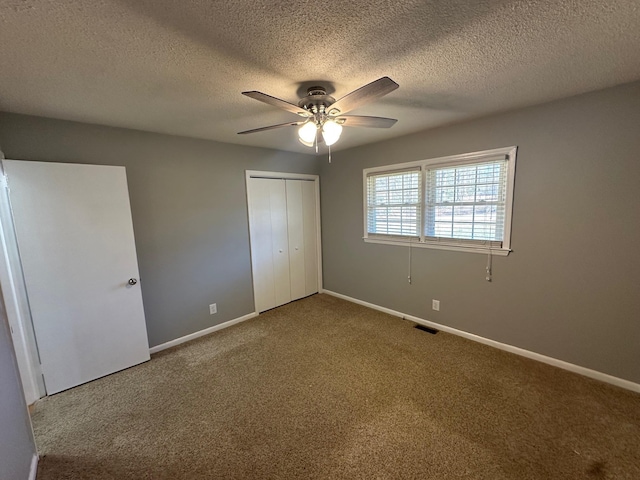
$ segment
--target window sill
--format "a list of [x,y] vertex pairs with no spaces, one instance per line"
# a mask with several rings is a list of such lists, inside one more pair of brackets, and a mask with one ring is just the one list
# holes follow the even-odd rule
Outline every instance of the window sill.
[[413,248],[427,248],[431,249],[455,251],[471,253],[489,254],[490,253],[495,256],[508,256],[511,251],[510,249],[498,248],[491,249],[477,246],[468,246],[444,244],[422,243],[417,241],[411,242],[405,240],[395,239],[370,238],[366,237],[364,239],[365,243],[383,244],[388,245],[405,246],[405,247],[410,245]]

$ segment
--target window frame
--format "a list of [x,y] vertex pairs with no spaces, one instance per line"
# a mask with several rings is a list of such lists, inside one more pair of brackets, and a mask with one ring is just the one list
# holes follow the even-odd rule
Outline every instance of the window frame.
[[[363,213],[364,233],[363,240],[367,243],[372,243],[394,245],[409,245],[424,248],[487,254],[488,253],[501,256],[507,256],[511,251],[511,231],[513,207],[517,146],[507,147],[422,160],[369,168],[363,170]],[[454,167],[460,165],[466,165],[507,159],[506,174],[505,211],[502,247],[492,246],[489,240],[485,245],[482,240],[451,239],[441,238],[437,241],[425,238],[427,207],[426,197],[427,189],[427,170],[437,167]],[[368,175],[381,175],[386,172],[393,173],[403,169],[420,168],[421,182],[419,196],[421,204],[421,217],[419,221],[419,237],[378,234],[368,232]]]
[[[422,169],[417,166],[407,169],[400,169],[386,170],[381,173],[385,176],[389,176],[414,172],[418,174],[418,201],[416,204],[419,209],[419,213],[416,217],[416,235],[390,234],[376,234],[384,237],[384,238],[411,239],[415,239],[419,238],[424,216],[423,212],[422,197],[421,193],[423,190],[422,180],[423,181]],[[365,213],[368,215],[370,206],[368,202],[369,184],[369,178],[377,176],[376,172],[372,172],[365,177],[366,192],[366,196],[365,200],[367,208]],[[401,208],[404,204],[390,204],[389,207]],[[365,227],[368,231],[368,219],[365,219]]]

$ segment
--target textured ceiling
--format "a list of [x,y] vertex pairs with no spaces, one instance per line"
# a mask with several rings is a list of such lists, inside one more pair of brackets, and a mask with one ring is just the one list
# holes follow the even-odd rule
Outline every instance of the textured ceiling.
[[346,128],[336,147],[344,148],[386,139],[456,121],[533,104],[640,79],[640,2],[636,0],[464,0],[331,0],[317,1],[255,0],[0,0],[0,110],[311,153],[297,142],[294,128],[237,136],[238,131],[294,120],[298,117],[240,95],[243,90],[258,90],[296,103],[302,86],[311,82],[329,84],[337,98],[382,76],[391,76],[401,87],[377,102],[350,113],[394,117],[400,121],[390,130]]

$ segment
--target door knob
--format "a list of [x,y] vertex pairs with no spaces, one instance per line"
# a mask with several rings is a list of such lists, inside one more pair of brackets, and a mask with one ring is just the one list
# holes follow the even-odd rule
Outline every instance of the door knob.
[[137,284],[137,279],[133,278],[131,278],[128,280],[128,284],[133,286]]

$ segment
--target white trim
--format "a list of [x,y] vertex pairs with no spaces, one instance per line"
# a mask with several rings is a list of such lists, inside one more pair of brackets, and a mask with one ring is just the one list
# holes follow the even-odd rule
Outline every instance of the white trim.
[[15,351],[24,393],[26,404],[30,405],[47,394],[43,379],[32,321],[28,297],[24,280],[20,256],[13,219],[8,180],[4,172],[4,160],[0,164],[0,177],[2,181],[0,193],[0,285],[5,303],[7,319],[11,328],[12,339]]
[[406,240],[384,239],[369,237],[364,238],[365,243],[382,244],[388,245],[405,246],[411,245],[411,247],[456,251],[471,253],[487,254],[491,251],[492,256],[507,256],[512,251],[508,249],[483,247],[479,246],[463,246],[418,242],[413,242]]
[[315,181],[320,177],[318,175],[308,174],[291,173],[283,172],[263,171],[251,170],[246,170],[246,179],[253,178],[261,178],[284,179],[289,179],[308,180]]
[[316,224],[317,240],[316,238],[317,246],[317,258],[318,278],[317,282],[318,288],[318,292],[322,292],[323,288],[322,257],[322,246],[321,241],[322,237],[321,232],[321,210],[320,187],[320,177],[316,176],[315,182],[316,202]]
[[512,212],[514,197],[515,174],[517,154],[517,146],[511,147],[511,148],[508,154],[509,159],[507,165],[507,196],[505,208],[504,226],[503,235],[503,240],[502,242],[503,248],[510,249],[511,244]]
[[32,458],[29,475],[28,480],[36,480],[38,462],[40,457],[36,454],[34,454]]
[[368,173],[383,171],[392,171],[405,169],[423,165],[452,164],[457,163],[462,164],[470,162],[479,162],[496,157],[504,155],[515,155],[517,146],[511,146],[487,150],[453,155],[394,164],[368,168],[364,170]]
[[[307,180],[314,181],[316,202],[316,232],[318,272],[318,277],[317,281],[318,289],[318,293],[322,293],[323,289],[322,253],[321,216],[320,185],[320,179],[319,175],[267,171],[245,170],[245,185],[247,205],[247,215],[249,215],[250,193],[249,182],[250,178],[292,179],[295,180]],[[252,274],[252,283],[254,295],[254,309],[257,304],[255,296],[255,284],[253,284],[253,273],[254,267],[253,258],[251,258]]]
[[363,196],[363,216],[364,232],[363,239],[367,239],[369,235],[368,230],[368,177],[366,171],[367,170],[363,170],[363,190],[362,188]]
[[[41,372],[40,366],[37,362],[36,348],[28,335],[27,330],[31,325],[30,313],[25,309],[26,292],[24,287],[24,283],[17,280],[22,272],[15,267],[20,262],[16,255],[11,255],[11,248],[16,246],[10,243],[15,240],[11,219],[2,218],[1,222],[11,223],[9,227],[10,232],[5,230],[4,225],[0,225],[0,286],[4,300],[6,316],[9,324],[15,353],[26,403],[28,406],[43,397],[46,392],[41,392],[36,378]],[[3,204],[0,209],[4,208]]]
[[258,315],[256,311],[248,314],[211,327],[190,334],[170,341],[150,348],[149,351],[151,355],[158,352],[181,344],[198,338],[229,327],[247,320],[254,318]]
[[324,289],[323,293],[357,304],[420,324],[427,326],[480,343],[502,350],[547,364],[632,391],[640,393],[640,384],[561,360],[483,337],[417,317],[351,297]]

